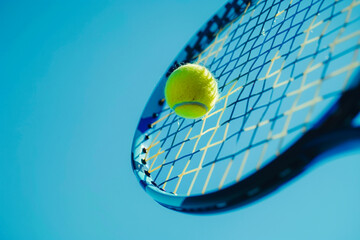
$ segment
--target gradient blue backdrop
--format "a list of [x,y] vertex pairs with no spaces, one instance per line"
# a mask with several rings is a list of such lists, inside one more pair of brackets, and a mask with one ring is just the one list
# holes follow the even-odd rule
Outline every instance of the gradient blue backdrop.
[[0,6],[0,233],[0,240],[21,239],[87,239],[157,239],[360,239],[360,151],[348,151],[340,155],[331,154],[332,161],[328,161],[271,196],[247,207],[219,215],[195,216],[174,212],[161,207],[143,192],[131,171],[130,154],[133,135],[143,108],[155,85],[179,51],[196,31],[224,2],[216,0],[91,1],[1,1]]

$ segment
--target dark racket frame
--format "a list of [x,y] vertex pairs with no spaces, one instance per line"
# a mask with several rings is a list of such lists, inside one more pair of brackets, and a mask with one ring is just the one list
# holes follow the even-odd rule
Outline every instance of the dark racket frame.
[[225,27],[244,12],[247,7],[252,5],[253,1],[233,0],[224,6],[204,25],[181,52],[169,68],[167,72],[161,79],[150,98],[144,110],[136,131],[134,138],[131,156],[132,168],[144,190],[158,203],[168,208],[178,211],[196,213],[205,213],[226,210],[241,206],[254,201],[272,192],[285,183],[297,176],[314,163],[314,159],[321,154],[346,142],[360,139],[360,128],[350,125],[360,111],[360,80],[358,74],[354,85],[348,90],[344,92],[340,98],[313,128],[309,130],[297,141],[274,160],[251,175],[236,183],[220,190],[202,195],[190,196],[179,196],[161,190],[152,179],[141,156],[146,152],[146,145],[149,138],[147,133],[158,117],[155,113],[160,112],[164,107],[164,95],[163,91],[168,75],[181,64],[189,62],[198,54],[204,50],[214,39],[216,33]]

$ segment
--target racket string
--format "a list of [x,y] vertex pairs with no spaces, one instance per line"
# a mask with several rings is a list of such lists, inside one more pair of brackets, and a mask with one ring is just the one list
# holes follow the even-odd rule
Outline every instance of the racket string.
[[[359,31],[347,30],[354,29],[359,22],[359,1],[340,1],[331,3],[324,1],[313,1],[309,4],[299,1],[260,1],[254,6],[248,4],[239,18],[233,20],[215,36],[213,41],[198,54],[192,58],[192,62],[207,65],[218,79],[221,95],[214,109],[202,119],[192,120],[179,119],[166,104],[164,109],[156,115],[156,121],[150,124],[151,130],[148,134],[151,143],[146,152],[144,160],[149,167],[148,172],[159,187],[169,192],[187,195],[207,193],[238,181],[257,170],[280,155],[290,144],[298,139],[320,119],[322,115],[351,84],[352,77],[359,68]],[[165,104],[161,99],[158,104]]]

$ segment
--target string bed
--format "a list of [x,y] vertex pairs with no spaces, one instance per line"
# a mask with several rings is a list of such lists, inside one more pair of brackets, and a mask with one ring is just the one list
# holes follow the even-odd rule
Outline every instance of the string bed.
[[339,98],[343,92],[350,88],[359,69],[360,21],[360,1],[326,1],[315,0],[311,1],[260,1],[256,3],[243,3],[244,12],[217,32],[205,49],[191,58],[190,62],[206,66],[214,75],[218,82],[220,96],[214,108],[204,118],[193,120],[180,118],[165,104],[161,111],[154,113],[158,119],[150,124],[147,139],[150,143],[143,153],[142,161],[146,166],[146,172],[152,179],[154,185],[167,192],[179,195],[192,195],[205,194],[232,185],[260,169],[278,156],[310,129],[316,126]]

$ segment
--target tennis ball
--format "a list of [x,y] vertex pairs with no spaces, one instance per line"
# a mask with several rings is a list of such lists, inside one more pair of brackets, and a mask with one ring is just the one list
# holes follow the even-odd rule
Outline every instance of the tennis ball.
[[195,64],[187,64],[181,66],[171,73],[166,83],[165,90],[165,98],[169,106],[174,110],[176,114],[184,118],[195,119],[201,117],[211,110],[214,106],[218,97],[218,89],[217,82],[209,70],[205,67]]

